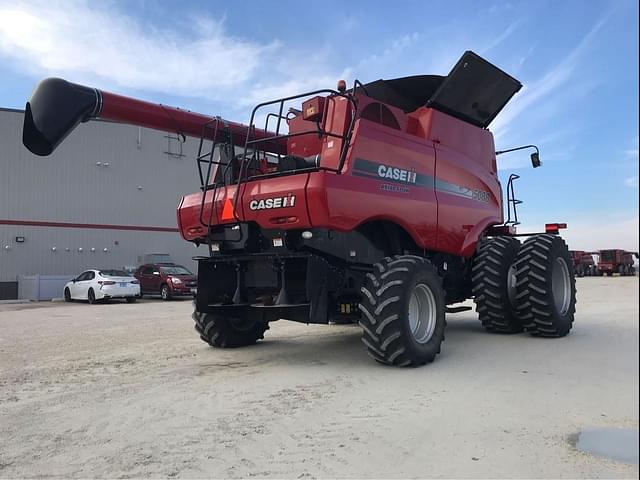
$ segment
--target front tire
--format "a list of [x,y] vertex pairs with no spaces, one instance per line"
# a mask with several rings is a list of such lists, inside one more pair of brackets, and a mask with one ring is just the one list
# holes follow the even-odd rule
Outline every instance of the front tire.
[[397,366],[415,366],[432,362],[440,351],[446,325],[445,314],[445,295],[442,286],[442,281],[433,265],[427,259],[410,255],[399,255],[391,258],[388,257],[374,265],[374,271],[367,274],[367,281],[361,290],[363,295],[359,305],[362,315],[359,323],[363,330],[362,339],[370,356],[380,363]]
[[216,348],[234,348],[251,345],[255,344],[258,340],[264,338],[264,332],[269,329],[269,324],[250,320],[246,318],[247,309],[243,309],[235,315],[223,316],[219,314],[203,313],[194,310],[192,317],[195,322],[195,329],[198,333],[203,341]]
[[64,300],[69,303],[73,301],[72,297],[71,296],[69,288],[65,288],[64,293]]
[[574,319],[576,298],[575,277],[568,248],[561,237],[548,234],[542,234],[531,237],[523,244],[516,262],[517,292],[516,303],[518,312],[526,331],[535,336],[552,337],[562,337],[568,334],[572,327]]
[[473,263],[472,272],[472,284],[474,299],[478,316],[484,328],[489,332],[502,333],[517,333],[523,330],[522,323],[518,317],[515,304],[516,290],[516,273],[514,263],[520,249],[520,242],[514,237],[496,237],[482,242]]
[[168,285],[164,284],[163,284],[161,288],[161,292],[160,293],[162,300],[167,301],[171,299],[171,294]]

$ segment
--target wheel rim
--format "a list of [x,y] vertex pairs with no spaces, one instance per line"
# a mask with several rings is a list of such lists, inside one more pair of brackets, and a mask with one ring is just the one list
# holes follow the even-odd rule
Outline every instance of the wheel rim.
[[515,307],[516,303],[517,290],[516,286],[517,282],[516,269],[515,265],[511,265],[507,273],[507,296],[511,307]]
[[161,296],[164,300],[165,299],[168,297],[168,291],[167,287],[163,287],[161,291]]
[[229,322],[233,328],[237,331],[241,331],[245,332],[250,330],[255,326],[255,322],[247,318],[240,318],[230,317]]
[[557,257],[553,265],[552,278],[552,289],[555,305],[557,310],[560,315],[566,315],[569,309],[571,298],[570,276],[567,264],[563,258]]
[[436,302],[434,294],[429,287],[423,284],[417,284],[414,289],[409,300],[409,323],[412,336],[417,343],[423,344],[428,342],[433,335],[436,324]]

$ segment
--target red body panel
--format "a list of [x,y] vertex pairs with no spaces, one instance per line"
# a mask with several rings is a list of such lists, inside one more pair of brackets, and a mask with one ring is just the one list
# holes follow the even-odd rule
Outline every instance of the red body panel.
[[[241,184],[240,191],[243,199],[236,204],[235,195],[237,189],[236,185],[221,187],[215,190],[215,202],[212,202],[214,190],[207,191],[201,222],[200,215],[202,203],[202,193],[196,193],[183,197],[178,210],[178,223],[182,237],[186,240],[191,241],[200,239],[207,233],[206,225],[211,214],[211,204],[215,205],[211,225],[235,223],[239,221],[250,221],[255,222],[264,228],[302,228],[311,226],[305,199],[305,190],[309,174],[295,175],[252,181]],[[270,209],[252,210],[250,206],[253,201],[257,202],[276,197],[295,197],[293,204],[286,207]],[[236,206],[235,217],[224,217],[225,207],[228,201],[231,206]]]
[[[385,220],[401,226],[414,240],[418,247],[468,257],[473,255],[478,239],[488,227],[502,222],[501,190],[496,171],[493,139],[490,133],[442,113],[425,108],[411,114],[412,121],[397,122],[397,126],[412,130],[410,133],[362,118],[356,121],[349,150],[341,173],[322,171],[255,180],[241,184],[241,197],[237,203],[236,218],[223,221],[221,217],[227,198],[234,202],[235,186],[217,189],[213,224],[240,221],[252,221],[264,228],[300,229],[305,228],[325,228],[340,231],[350,231],[367,222]],[[179,209],[179,224],[185,240],[200,240],[206,230],[200,223],[199,217],[202,194],[198,193],[184,197]],[[341,135],[347,127],[345,113],[346,102],[328,102],[325,127]],[[339,139],[327,137],[323,141],[321,166],[336,169],[339,165]],[[260,210],[250,208],[252,201],[295,195],[295,205],[284,208]],[[289,140],[289,148],[298,153],[313,153],[318,144],[314,137],[307,136]],[[396,170],[414,182],[382,177],[381,172],[390,175]],[[203,217],[207,221],[213,194],[208,191]],[[304,130],[307,126],[294,119],[289,127]],[[395,117],[399,112],[389,109]]]
[[570,251],[571,256],[575,267],[579,265],[586,265],[591,266],[595,264],[592,255],[584,251]]
[[[320,154],[323,145],[322,138],[315,134],[307,134],[299,136],[290,137],[287,142],[287,147],[289,154],[304,157]],[[288,121],[289,131],[292,134],[310,131],[315,129],[315,124],[312,122],[304,120],[302,116],[298,116]]]

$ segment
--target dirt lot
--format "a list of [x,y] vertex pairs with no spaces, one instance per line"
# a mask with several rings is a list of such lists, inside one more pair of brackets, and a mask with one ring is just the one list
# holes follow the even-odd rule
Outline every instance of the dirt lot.
[[444,351],[433,365],[414,369],[395,369],[376,364],[364,353],[357,326],[306,326],[284,321],[274,323],[262,345],[238,350],[213,350],[197,339],[190,319],[191,301],[96,305],[74,304],[0,305],[0,477],[387,477],[638,477],[638,468],[577,452],[571,444],[572,435],[588,426],[638,427],[638,278],[587,278],[579,280],[577,321],[571,336],[553,340],[484,334],[473,312],[450,315]]

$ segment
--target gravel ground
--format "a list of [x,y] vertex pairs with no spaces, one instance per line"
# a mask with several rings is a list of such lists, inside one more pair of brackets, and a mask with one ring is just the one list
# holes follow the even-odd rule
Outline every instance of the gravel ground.
[[191,301],[119,303],[92,306],[81,304],[0,305],[0,477],[385,477],[639,477],[638,465],[626,465],[576,451],[571,440],[584,427],[638,427],[638,278],[579,278],[577,320],[572,334],[563,339],[536,339],[527,335],[505,336],[484,333],[472,311],[448,316],[447,339],[436,362],[423,368],[399,369],[380,366],[369,359],[360,343],[358,326],[307,326],[284,321],[273,323],[265,341],[255,347],[233,350],[213,350],[199,340],[191,326]]

